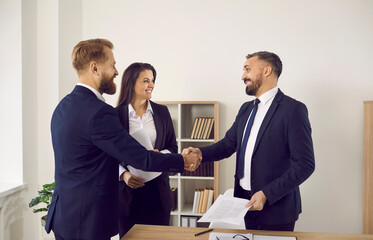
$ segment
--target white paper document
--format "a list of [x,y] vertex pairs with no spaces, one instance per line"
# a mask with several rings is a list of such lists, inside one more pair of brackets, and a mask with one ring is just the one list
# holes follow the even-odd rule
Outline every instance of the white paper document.
[[211,232],[209,236],[209,240],[242,240],[253,240],[252,238],[252,234],[241,234],[237,236],[236,235],[238,234],[234,233],[229,233],[215,232]]
[[217,232],[211,232],[209,236],[209,240],[296,240],[296,237],[279,236],[259,235],[247,233],[247,234],[226,233]]
[[208,210],[197,222],[224,222],[234,224],[240,224],[243,220],[245,215],[250,208],[244,207],[250,200],[221,195],[219,196],[212,206]]
[[[130,172],[134,175],[145,179],[145,182],[147,182],[159,176],[163,172],[153,172],[145,171],[138,169],[135,168],[129,165],[127,167]],[[143,129],[140,129],[140,130],[133,133],[130,135],[134,138],[143,146],[148,150],[153,150],[153,147],[151,143],[150,139]]]

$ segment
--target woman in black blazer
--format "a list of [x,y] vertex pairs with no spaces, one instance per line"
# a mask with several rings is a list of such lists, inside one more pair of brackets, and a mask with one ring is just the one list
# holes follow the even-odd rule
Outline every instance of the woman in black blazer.
[[[131,134],[138,130],[143,129],[149,137],[151,141],[155,151],[177,153],[177,146],[176,139],[171,117],[167,107],[150,101],[156,77],[156,71],[150,64],[144,63],[133,63],[125,70],[123,74],[118,104],[116,108],[118,114],[122,125]],[[134,224],[169,225],[171,206],[171,196],[168,173],[164,172],[152,180],[146,182],[141,178],[132,174],[129,170],[123,173],[120,172],[119,195],[120,210],[119,215],[119,233],[121,238],[125,235]],[[122,166],[127,170],[126,166]]]

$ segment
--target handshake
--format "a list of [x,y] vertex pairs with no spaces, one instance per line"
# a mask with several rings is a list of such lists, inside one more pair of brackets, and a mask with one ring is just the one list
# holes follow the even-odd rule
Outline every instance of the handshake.
[[198,168],[201,163],[202,159],[202,154],[199,148],[196,148],[190,147],[188,148],[184,148],[181,154],[183,154],[182,155],[184,159],[184,169],[188,171],[194,171]]

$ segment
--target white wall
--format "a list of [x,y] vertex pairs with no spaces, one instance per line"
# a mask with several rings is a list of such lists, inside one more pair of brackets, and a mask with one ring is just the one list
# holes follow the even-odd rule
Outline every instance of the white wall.
[[[245,54],[261,50],[268,50],[277,53],[283,60],[284,70],[279,82],[280,88],[287,94],[305,103],[308,107],[312,126],[316,160],[316,172],[301,187],[303,198],[303,212],[296,226],[296,231],[362,233],[362,129],[363,100],[372,100],[373,75],[372,71],[373,37],[373,2],[368,0],[289,1],[207,0],[174,1],[168,0],[121,1],[109,0],[104,2],[97,0],[68,1],[48,0],[22,0],[22,64],[20,60],[21,52],[18,47],[3,59],[13,61],[10,56],[17,58],[16,62],[22,65],[3,70],[1,87],[22,88],[22,95],[0,96],[3,110],[5,102],[14,105],[23,104],[23,111],[16,113],[21,117],[23,113],[23,133],[23,150],[17,149],[23,155],[24,181],[28,183],[28,189],[7,199],[3,209],[5,230],[5,239],[38,239],[40,232],[37,214],[32,214],[27,204],[41,184],[53,181],[54,165],[49,129],[51,114],[59,99],[72,90],[77,79],[72,69],[69,57],[73,46],[81,39],[101,37],[108,38],[114,43],[118,69],[120,73],[133,61],[151,62],[159,72],[153,100],[218,100],[221,105],[221,138],[231,125],[242,102],[253,99],[245,95],[241,77]],[[16,23],[16,39],[11,43],[20,47],[20,0],[10,4],[17,9],[10,16],[3,6],[10,1],[0,0],[0,26]],[[233,186],[234,156],[221,162],[221,192]],[[114,106],[117,95],[104,97]],[[117,77],[116,84],[120,83],[121,74]],[[19,79],[15,82],[9,82],[11,78]],[[22,86],[18,82],[22,76]],[[16,121],[12,124],[22,124]]]
[[37,17],[37,71],[38,75],[37,88],[37,93],[38,119],[37,123],[38,131],[38,158],[40,165],[41,174],[39,176],[39,181],[43,184],[52,182],[54,175],[54,157],[51,140],[50,129],[50,123],[52,114],[59,100],[59,48],[58,9],[58,0],[38,0]]
[[[209,0],[173,1],[169,0],[147,1],[115,1],[83,0],[83,16],[82,23],[83,39],[101,37],[110,39],[115,45],[114,52],[120,74],[131,63],[135,61],[151,62],[159,73],[153,100],[218,100],[221,104],[221,124],[220,129],[222,138],[232,123],[241,104],[252,99],[244,94],[244,84],[240,79],[246,54],[261,50],[268,50],[277,53],[283,60],[284,70],[279,82],[279,87],[287,94],[303,102],[308,106],[310,120],[312,125],[316,162],[316,172],[301,187],[303,198],[303,212],[296,226],[296,231],[308,231],[354,233],[362,233],[362,132],[363,100],[373,100],[373,78],[371,57],[373,53],[373,1],[365,0],[331,0],[303,1],[287,0],[247,1]],[[221,191],[233,186],[234,157],[221,162]],[[107,97],[109,102],[115,104],[117,96]],[[120,83],[120,75],[115,82]]]
[[39,188],[37,150],[37,104],[36,99],[37,93],[36,89],[37,83],[36,44],[37,40],[36,35],[37,28],[36,23],[37,19],[36,12],[36,0],[0,0],[0,16],[1,36],[0,45],[2,56],[0,62],[2,70],[0,102],[1,106],[1,131],[1,139],[5,140],[5,144],[1,141],[0,177],[2,182],[21,183],[27,183],[25,189],[10,196],[0,199],[2,209],[0,209],[0,239],[15,239],[38,239],[40,232],[40,217],[28,208],[28,203],[35,195]]
[[[22,168],[22,89],[22,50],[21,46],[22,42],[21,36],[21,1],[0,0],[0,27],[1,31],[0,44],[0,51],[2,56],[0,59],[0,64],[3,73],[0,82],[0,88],[10,90],[8,91],[1,91],[0,98],[0,107],[1,111],[0,116],[1,119],[0,130],[1,135],[0,140],[1,151],[0,160],[0,166],[8,166],[6,167],[0,167],[0,183],[23,183],[22,172],[17,170]],[[21,116],[15,119],[11,116]]]

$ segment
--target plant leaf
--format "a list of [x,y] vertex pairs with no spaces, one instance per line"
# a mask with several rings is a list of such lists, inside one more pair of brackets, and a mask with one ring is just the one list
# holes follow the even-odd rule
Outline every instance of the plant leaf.
[[37,209],[33,209],[34,214],[35,213],[39,212],[48,211],[48,209],[46,208],[41,208]]

